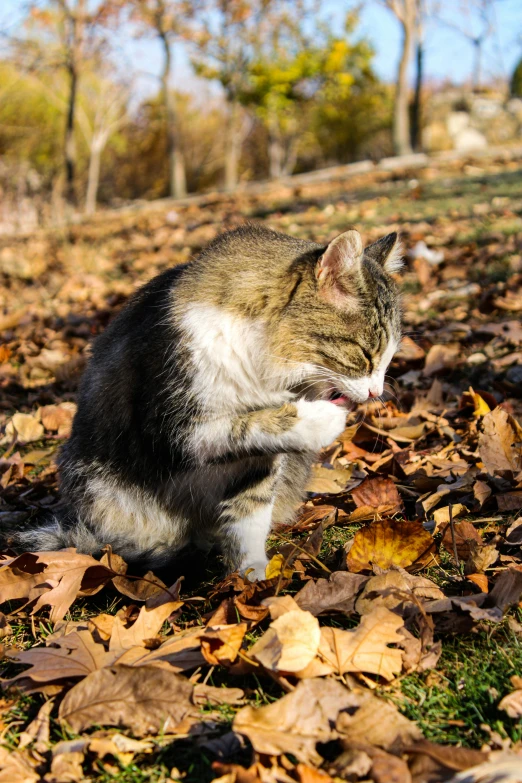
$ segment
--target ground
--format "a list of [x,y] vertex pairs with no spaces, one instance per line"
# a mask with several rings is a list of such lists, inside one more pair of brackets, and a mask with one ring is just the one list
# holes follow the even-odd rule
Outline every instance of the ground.
[[[0,779],[126,781],[266,781],[390,780],[379,771],[378,754],[400,765],[401,780],[429,780],[413,761],[424,754],[440,779],[493,758],[496,750],[519,752],[522,746],[522,483],[522,160],[493,158],[436,162],[424,168],[364,174],[320,183],[287,184],[229,196],[214,194],[185,204],[166,202],[101,215],[65,229],[0,239],[0,486],[0,526],[24,525],[36,509],[57,503],[55,455],[69,431],[79,379],[93,341],[135,288],[169,266],[186,261],[219,232],[247,220],[261,220],[277,230],[323,242],[354,225],[368,243],[392,230],[401,231],[407,259],[403,274],[405,342],[390,369],[386,399],[351,413],[345,434],[321,455],[295,527],[271,537],[270,579],[255,587],[239,577],[223,581],[219,559],[189,552],[164,573],[132,581],[115,553],[106,553],[103,566],[51,553],[15,560],[8,549],[0,569],[1,633],[5,655],[4,680],[34,667],[3,693]],[[332,723],[304,742],[294,698],[316,683],[341,683],[359,711],[388,708],[412,722],[385,741],[369,732],[355,739],[340,719],[347,707],[336,706]],[[185,703],[177,690],[188,682],[221,688],[188,697],[190,716],[173,715],[169,728],[139,716],[134,690],[140,660],[140,677],[164,677],[158,691],[176,690],[175,704]],[[115,677],[129,676],[132,694],[123,710],[95,712],[92,693],[109,668]],[[434,743],[483,751],[464,760],[444,750],[449,767],[423,746],[418,732]],[[260,711],[274,735],[256,729],[246,707],[277,704],[279,715]],[[194,633],[189,662],[184,641],[175,655],[161,651]],[[142,738],[133,746],[114,745],[115,725],[119,736]],[[59,656],[56,671],[41,655],[47,650]],[[226,764],[250,765],[253,757],[250,743],[259,751],[249,772]],[[80,717],[69,706],[75,692],[81,702]],[[304,745],[285,745],[284,737],[296,734]],[[49,712],[27,727],[50,698]],[[111,747],[93,744],[93,738],[112,742]],[[249,738],[242,750],[233,737]]]

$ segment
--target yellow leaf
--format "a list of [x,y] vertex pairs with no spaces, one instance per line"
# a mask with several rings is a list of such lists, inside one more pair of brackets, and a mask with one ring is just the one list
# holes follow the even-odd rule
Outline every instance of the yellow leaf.
[[285,555],[277,553],[272,557],[266,567],[266,579],[272,579],[280,577],[281,575],[286,579],[290,579],[294,571],[292,568],[288,567],[283,568],[285,561]]
[[406,569],[415,570],[430,562],[434,562],[433,552],[434,548],[433,536],[425,530],[420,522],[412,521],[394,521],[387,519],[383,519],[374,522],[358,531],[355,535],[347,557],[348,571],[357,572],[367,570],[371,571],[374,565],[387,569],[393,566],[399,566]]

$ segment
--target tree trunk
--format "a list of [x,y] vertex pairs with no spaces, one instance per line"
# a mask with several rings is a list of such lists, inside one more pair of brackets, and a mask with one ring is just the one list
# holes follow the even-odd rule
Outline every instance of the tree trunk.
[[270,179],[277,179],[281,177],[283,173],[283,164],[284,152],[282,143],[278,135],[270,132],[269,135],[269,175]]
[[162,86],[162,93],[166,122],[167,155],[168,167],[169,196],[176,198],[182,198],[187,195],[184,163],[182,153],[177,144],[176,131],[176,112],[174,102],[174,98],[169,89],[169,79],[171,67],[171,53],[168,39],[165,34],[160,34],[164,47],[164,67],[161,78]]
[[232,99],[229,104],[229,108],[226,127],[225,150],[225,189],[230,192],[237,187],[240,155],[241,149],[241,142],[240,133],[238,127],[238,104]]
[[474,62],[472,82],[472,91],[476,93],[480,91],[482,75],[481,73],[482,67],[482,48],[483,38],[478,38],[473,40],[474,50]]
[[423,73],[423,65],[424,45],[422,39],[418,38],[416,46],[416,72],[414,98],[412,108],[411,143],[413,150],[418,151],[422,150],[422,95]]
[[399,155],[403,155],[411,153],[409,119],[408,84],[408,67],[410,59],[412,31],[412,20],[406,18],[402,23],[403,33],[402,51],[397,76],[395,105],[394,109],[393,132],[393,139],[395,154]]
[[76,203],[76,191],[75,187],[76,165],[76,147],[74,134],[76,105],[78,82],[78,75],[75,64],[71,64],[69,68],[69,91],[65,134],[64,153],[66,176],[66,200],[73,205]]
[[85,213],[90,216],[96,211],[97,197],[100,176],[101,160],[104,144],[94,140],[91,148],[88,172],[88,179],[85,206]]

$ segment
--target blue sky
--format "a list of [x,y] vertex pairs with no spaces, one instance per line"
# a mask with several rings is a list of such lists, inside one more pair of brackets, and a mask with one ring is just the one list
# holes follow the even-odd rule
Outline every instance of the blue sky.
[[[427,79],[439,82],[447,79],[459,84],[471,77],[473,58],[472,46],[465,37],[449,26],[433,23],[428,26],[426,37],[425,71]],[[516,64],[522,55],[522,0],[499,0],[493,4],[497,28],[485,47],[483,78],[510,76]],[[374,65],[379,77],[392,82],[396,73],[401,37],[400,27],[392,14],[376,0],[369,0],[362,5],[358,35],[367,37],[372,43],[376,53]],[[156,77],[161,67],[161,52],[156,42],[147,40],[129,40],[118,34],[115,39],[120,54],[119,59],[125,71],[132,71],[138,74],[138,91],[143,94],[156,89]],[[174,52],[176,64],[175,82],[183,89],[197,92],[202,87],[196,84],[191,72],[186,53],[176,46]],[[25,0],[0,0],[0,27],[13,30],[24,14]],[[349,0],[323,0],[323,11],[338,22],[340,31],[345,10],[357,4]],[[462,4],[461,0],[447,0],[441,4],[446,9],[446,18],[456,26],[469,29],[469,20],[458,10]]]

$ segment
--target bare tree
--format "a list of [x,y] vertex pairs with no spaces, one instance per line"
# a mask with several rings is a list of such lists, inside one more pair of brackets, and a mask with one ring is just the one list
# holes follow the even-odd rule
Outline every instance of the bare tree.
[[43,5],[35,0],[28,5],[29,16],[40,33],[41,37],[30,35],[12,40],[13,47],[21,57],[21,61],[31,72],[61,69],[67,74],[67,98],[65,116],[64,149],[64,160],[66,184],[65,194],[68,201],[73,204],[77,202],[76,183],[77,157],[75,139],[75,128],[79,83],[86,60],[100,55],[105,39],[99,34],[108,17],[116,11],[116,6],[108,0],[90,4],[87,0],[49,0]]
[[409,97],[408,70],[410,64],[418,10],[418,0],[380,0],[387,7],[391,11],[400,23],[402,30],[402,46],[396,81],[396,92],[393,125],[393,139],[395,154],[400,155],[411,153],[409,110]]
[[175,102],[171,84],[172,68],[172,43],[176,40],[183,40],[189,33],[189,23],[199,5],[198,0],[130,0],[131,18],[146,32],[152,33],[160,43],[163,51],[163,66],[160,78],[162,99],[165,115],[168,163],[169,196],[180,198],[187,194],[185,166],[183,155],[177,131],[177,123]]
[[[495,21],[494,10],[495,0],[460,0],[460,2],[437,2],[435,8],[435,14],[439,22],[445,26],[454,30],[467,39],[473,48],[472,89],[475,93],[480,90],[482,82],[483,58],[484,45],[495,29]],[[458,15],[454,14],[457,9]]]
[[97,198],[100,176],[102,154],[111,136],[123,127],[128,120],[127,105],[130,91],[124,86],[108,79],[101,79],[94,76],[89,80],[85,79],[82,94],[82,99],[78,107],[78,124],[89,150],[89,161],[86,194],[85,199],[85,213],[90,215],[96,211]]

